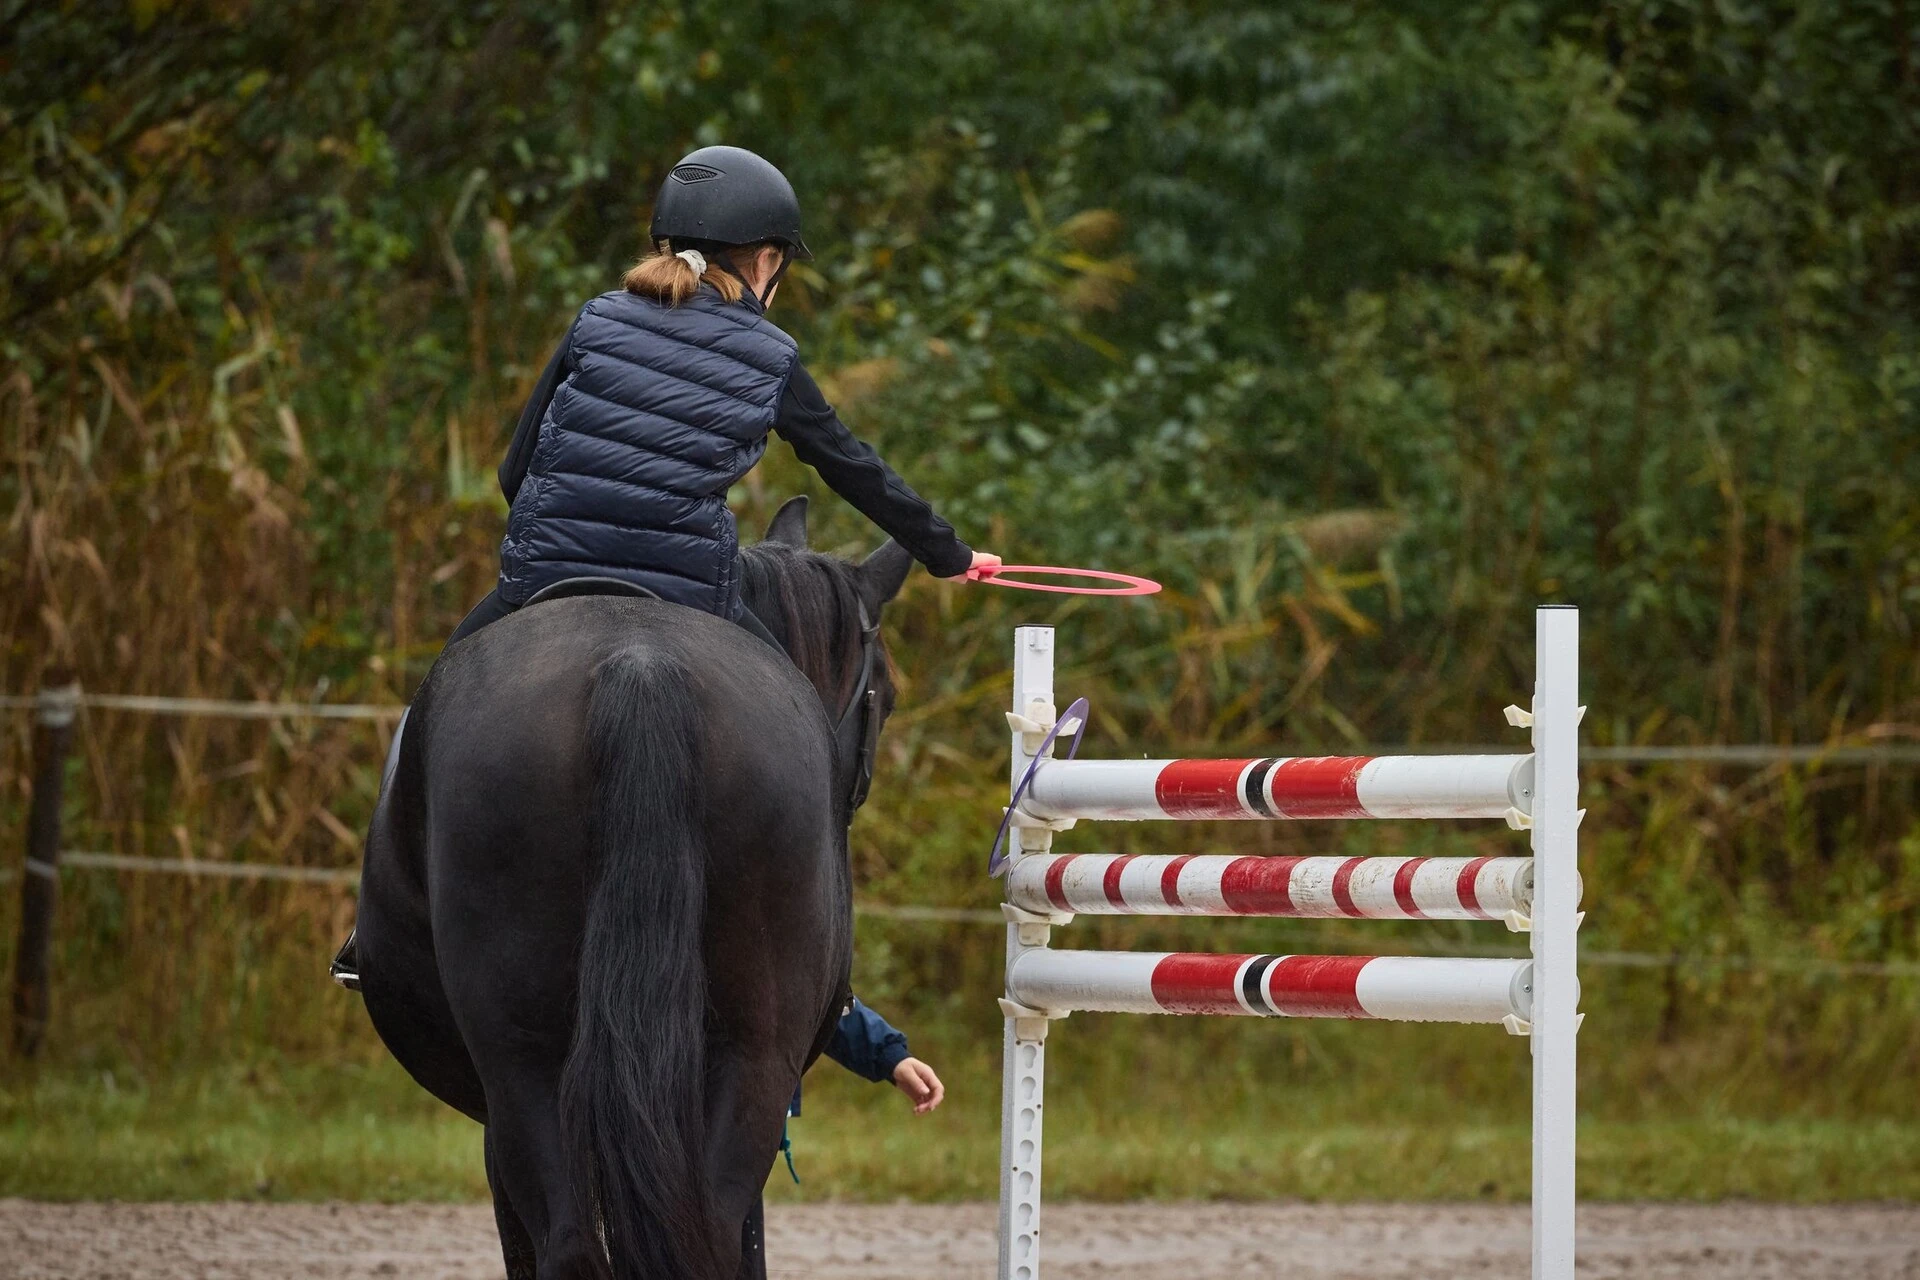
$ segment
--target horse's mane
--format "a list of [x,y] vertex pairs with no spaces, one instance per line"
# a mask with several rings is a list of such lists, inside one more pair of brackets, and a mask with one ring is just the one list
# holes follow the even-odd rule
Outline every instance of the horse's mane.
[[742,597],[780,641],[798,668],[819,691],[830,715],[838,712],[857,691],[851,688],[860,671],[861,606],[856,566],[848,561],[777,542],[762,542],[743,549]]

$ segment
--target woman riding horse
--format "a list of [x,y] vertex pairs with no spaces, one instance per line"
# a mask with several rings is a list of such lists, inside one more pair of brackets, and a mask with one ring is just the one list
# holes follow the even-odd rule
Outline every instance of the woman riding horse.
[[[941,577],[998,561],[970,550],[827,406],[788,337],[763,317],[789,264],[806,253],[793,189],[771,164],[739,148],[707,147],[686,157],[664,183],[653,221],[654,252],[580,312],[530,400],[500,475],[511,505],[499,585],[463,622],[417,693],[369,831],[358,912],[357,969],[370,1016],[394,1055],[425,1088],[484,1124],[486,1165],[510,1279],[763,1276],[758,1196],[777,1152],[787,1102],[847,1005],[852,936],[846,828],[861,801],[892,692],[878,620],[916,558]],[[741,551],[725,494],[762,454],[772,430],[894,539],[859,565],[807,552],[804,499],[784,506],[760,545]],[[549,590],[577,577],[613,578],[659,599]]]
[[715,146],[693,151],[672,170],[659,195],[651,227],[655,251],[628,271],[623,288],[586,303],[527,402],[498,477],[511,507],[499,585],[453,633],[460,640],[561,579],[590,575],[622,579],[670,600],[738,621],[765,635],[741,598],[737,537],[725,494],[762,456],[771,429],[831,486],[937,576],[953,577],[999,558],[970,551],[948,524],[840,421],[799,359],[794,341],[764,318],[792,261],[812,257],[802,238],[799,207],[789,182],[771,163],[743,149]]

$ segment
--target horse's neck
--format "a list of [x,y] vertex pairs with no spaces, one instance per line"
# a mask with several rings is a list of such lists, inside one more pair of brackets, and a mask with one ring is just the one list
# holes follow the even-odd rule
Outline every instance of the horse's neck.
[[788,657],[812,685],[830,715],[836,712],[846,695],[845,686],[850,676],[850,661],[841,637],[831,634],[829,628],[810,629],[805,621],[786,609],[775,577],[770,575],[769,590],[749,594],[746,604],[762,619],[778,614],[785,634],[781,637]]
[[808,661],[803,663],[796,659],[796,664],[815,689],[823,705],[830,715],[837,712],[846,695],[845,686],[848,679],[847,664],[832,638],[814,637],[805,650]]

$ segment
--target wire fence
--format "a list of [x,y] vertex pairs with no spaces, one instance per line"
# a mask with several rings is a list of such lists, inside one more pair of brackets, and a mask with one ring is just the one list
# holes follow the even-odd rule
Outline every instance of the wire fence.
[[[249,701],[133,695],[82,693],[70,701],[82,709],[114,710],[157,715],[265,720],[286,719],[324,719],[358,721],[396,721],[404,711],[403,706],[384,704],[350,704]],[[42,704],[42,699],[32,695],[0,695],[0,709],[34,709]]]
[[[1730,744],[1582,746],[1581,759],[1597,763],[1642,764],[1687,763],[1764,767],[1782,764],[1859,765],[1920,765],[1920,744],[1872,743],[1786,744]],[[314,719],[383,722],[396,722],[406,708],[393,704],[245,701],[141,695],[80,693],[65,702],[78,708],[188,717],[198,716],[256,720]],[[1515,749],[1509,744],[1423,744],[1347,747],[1353,755],[1408,754],[1509,754]],[[46,699],[32,695],[0,694],[0,710],[31,710],[43,705]]]

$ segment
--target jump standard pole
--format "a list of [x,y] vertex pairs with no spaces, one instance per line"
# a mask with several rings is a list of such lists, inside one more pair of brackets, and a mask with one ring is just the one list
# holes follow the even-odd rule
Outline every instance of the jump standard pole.
[[53,922],[58,895],[58,867],[65,771],[79,700],[79,685],[64,673],[35,695],[34,770],[23,865],[21,907],[13,986],[13,1047],[18,1056],[35,1057],[43,1041],[50,1014],[50,953]]
[[[1000,1002],[1004,1016],[1002,1146],[998,1276],[1003,1280],[1038,1280],[1040,1254],[1041,1146],[1043,1131],[1045,1052],[1049,1015],[1004,998]],[[1010,770],[1011,786],[1016,790],[1056,719],[1053,704],[1053,627],[1016,628]],[[1008,973],[1030,947],[1045,947],[1051,923],[1071,920],[1071,915],[1032,912],[1006,905]],[[1050,826],[1024,819],[1016,810],[1012,835],[1019,853],[1045,852],[1051,841]]]
[[1579,613],[1572,606],[1549,606],[1536,610],[1536,683],[1530,720],[1536,764],[1532,841],[1535,875],[1531,944],[1534,961],[1533,1017],[1529,1040],[1532,1056],[1532,1280],[1573,1280],[1575,1265],[1576,1186],[1575,1171],[1576,1034],[1579,1026],[1577,963],[1578,900],[1577,831],[1584,814],[1578,807],[1578,725],[1583,713],[1578,689]]

